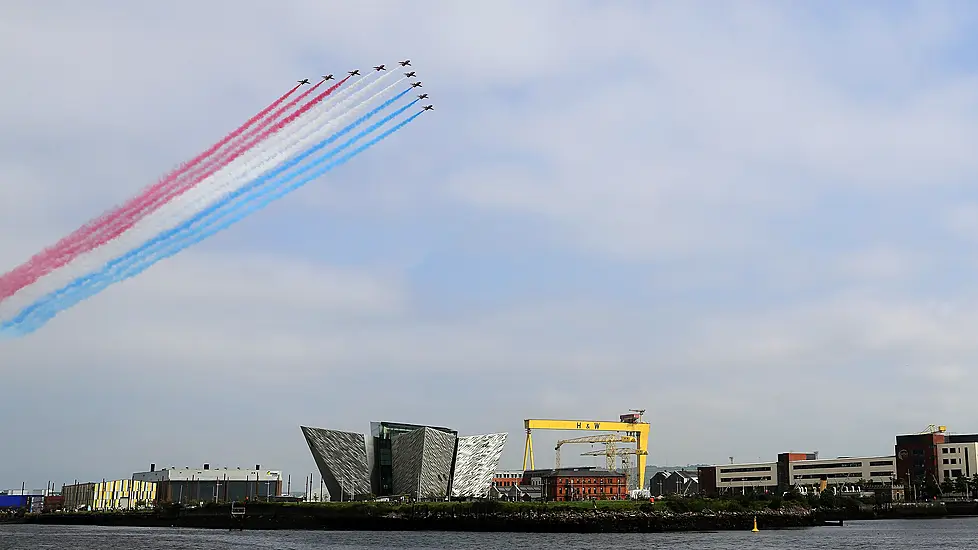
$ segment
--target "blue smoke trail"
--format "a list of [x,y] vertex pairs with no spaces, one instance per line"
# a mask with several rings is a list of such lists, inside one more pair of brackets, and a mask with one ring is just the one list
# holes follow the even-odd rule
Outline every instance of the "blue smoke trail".
[[[381,133],[359,147],[283,188],[259,202],[236,210],[236,215],[205,231],[192,234],[188,241],[179,246],[172,247],[165,253],[150,259],[117,277],[112,282],[119,282],[139,274],[157,262],[173,255],[197,243],[230,226],[251,214],[262,209],[271,203],[314,180],[333,169],[340,166],[399,130],[421,115],[423,111],[415,114]],[[0,332],[15,332],[21,335],[25,335],[35,331],[60,312],[95,294],[109,285],[99,285],[88,286],[59,304],[57,308],[38,312],[30,319],[13,320],[0,326]]]
[[[142,260],[163,246],[176,235],[182,232],[200,231],[227,213],[285,183],[304,172],[328,160],[349,146],[399,115],[420,100],[415,100],[400,108],[316,160],[285,176],[279,181],[265,186],[264,190],[259,186],[308,157],[311,151],[315,152],[350,131],[405,94],[409,89],[379,106],[335,134],[318,143],[295,158],[226,196],[173,228],[166,230],[134,249],[106,263],[101,270],[80,277],[60,289],[40,298],[25,308],[9,321],[0,325],[0,331],[8,326],[22,322],[35,311],[62,298],[66,294],[77,288],[91,284],[107,286],[115,280],[114,272],[126,269],[134,263]],[[56,303],[52,306],[59,311],[65,309]],[[195,229],[194,225],[201,221],[205,222]],[[234,203],[238,199],[242,199],[238,204]]]

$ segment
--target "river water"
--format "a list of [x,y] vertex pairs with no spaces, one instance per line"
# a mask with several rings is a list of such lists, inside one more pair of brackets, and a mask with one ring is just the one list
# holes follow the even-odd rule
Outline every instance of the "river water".
[[405,532],[269,531],[226,532],[217,530],[16,525],[0,525],[0,550],[71,549],[76,550],[117,549],[150,550],[215,549],[321,550],[434,549],[508,550],[593,550],[597,548],[626,548],[657,549],[692,548],[706,550],[731,549],[897,549],[904,550],[978,548],[978,518],[953,518],[955,519],[861,521],[848,523],[843,527],[823,527],[780,531],[647,534],[540,534]]

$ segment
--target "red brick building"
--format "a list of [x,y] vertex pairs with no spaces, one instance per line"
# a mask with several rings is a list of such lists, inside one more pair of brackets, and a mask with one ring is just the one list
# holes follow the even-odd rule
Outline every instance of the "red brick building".
[[579,468],[562,468],[558,470],[537,470],[525,472],[522,485],[540,484],[542,488],[542,499],[549,501],[612,500],[624,500],[628,498],[628,489],[625,474],[608,470],[586,467]]
[[500,488],[518,486],[522,481],[524,472],[520,471],[497,471],[494,476],[493,481],[493,486]]

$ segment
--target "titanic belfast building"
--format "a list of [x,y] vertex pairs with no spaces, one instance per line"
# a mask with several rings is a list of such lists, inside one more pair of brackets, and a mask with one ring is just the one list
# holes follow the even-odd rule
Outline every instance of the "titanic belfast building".
[[407,495],[418,499],[479,498],[488,494],[507,437],[506,433],[466,436],[459,436],[456,431],[448,428],[389,422],[371,422],[369,435],[365,434],[301,426],[303,433],[332,501],[359,499],[372,494],[376,496]]

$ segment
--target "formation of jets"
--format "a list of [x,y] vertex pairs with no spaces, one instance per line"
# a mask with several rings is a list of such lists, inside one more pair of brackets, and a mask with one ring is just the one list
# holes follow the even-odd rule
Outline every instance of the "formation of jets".
[[[411,66],[411,60],[409,59],[397,62],[402,67]],[[376,71],[386,71],[386,65],[384,64],[372,67]],[[334,74],[328,74],[321,77],[323,81],[334,80]],[[408,78],[412,78],[416,76],[416,72],[412,70],[403,74]],[[357,76],[361,74],[358,68],[357,70],[348,71],[348,76]],[[423,87],[421,81],[411,83],[411,87],[414,88]],[[301,85],[305,85],[310,84],[309,79],[302,79],[297,82]],[[419,100],[428,98],[428,94],[424,93],[417,96]],[[423,107],[423,111],[433,110],[433,105],[428,105]]]

